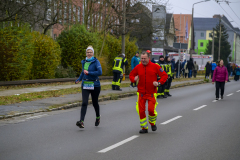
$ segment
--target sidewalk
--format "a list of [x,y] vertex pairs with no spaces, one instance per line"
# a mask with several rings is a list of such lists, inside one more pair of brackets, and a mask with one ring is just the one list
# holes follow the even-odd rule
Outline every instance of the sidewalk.
[[[68,85],[50,86],[41,87],[33,88],[27,88],[19,89],[5,90],[0,92],[0,96],[4,96],[17,95],[27,93],[39,92],[46,91],[56,90],[72,88],[79,88],[81,87],[81,83],[78,84]],[[112,84],[112,82],[101,82],[101,85],[107,85]],[[121,83],[130,83],[130,81],[124,81]]]
[[[45,109],[46,109],[51,106],[56,105],[62,105],[72,103],[79,101],[83,100],[82,99],[81,93],[77,93],[79,94],[72,94],[59,97],[55,97],[49,98],[33,101],[19,103],[7,105],[0,105],[0,115],[6,115],[11,112],[29,112],[34,110]],[[10,95],[23,93],[28,91],[29,93],[32,92],[36,92],[50,90],[62,89],[67,88],[76,87],[80,87],[80,84],[76,85],[72,85],[56,86],[43,87],[33,88],[28,88],[16,90],[9,90],[5,92],[9,94]],[[137,88],[133,88],[127,87],[126,88],[122,88],[122,91],[107,90],[101,91],[100,96],[112,94],[121,94],[133,91],[137,91]],[[173,82],[172,85],[173,86],[177,84],[190,83],[202,81],[203,80],[189,80],[191,81]],[[102,85],[111,84],[111,82],[104,82],[100,84]],[[128,81],[126,81],[122,83],[131,83]],[[1,95],[3,91],[2,90]]]

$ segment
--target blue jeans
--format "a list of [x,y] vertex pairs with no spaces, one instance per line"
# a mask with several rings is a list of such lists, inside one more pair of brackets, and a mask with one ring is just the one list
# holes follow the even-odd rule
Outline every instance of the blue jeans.
[[188,78],[192,77],[192,70],[189,70]]
[[176,71],[176,78],[178,78],[178,71]]

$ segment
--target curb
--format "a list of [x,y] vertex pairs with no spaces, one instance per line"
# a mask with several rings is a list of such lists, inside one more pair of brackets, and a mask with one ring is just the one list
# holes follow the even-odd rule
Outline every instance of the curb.
[[[0,120],[16,117],[22,116],[24,115],[28,115],[36,113],[44,112],[48,112],[60,110],[69,109],[81,106],[82,104],[81,100],[80,102],[69,104],[64,105],[56,108],[50,109],[36,110],[31,112],[27,112],[17,113],[13,115],[0,116]],[[129,93],[125,93],[117,95],[110,96],[99,98],[99,102],[101,102],[111,100],[115,100],[119,98],[123,98],[132,96],[136,95],[136,92],[127,92]],[[210,83],[211,82],[200,81],[198,82],[192,82],[181,84],[175,85],[170,87],[172,88],[169,89],[173,89],[183,87],[194,85],[202,84],[206,83]],[[92,102],[93,101],[89,100],[88,104],[92,104]]]

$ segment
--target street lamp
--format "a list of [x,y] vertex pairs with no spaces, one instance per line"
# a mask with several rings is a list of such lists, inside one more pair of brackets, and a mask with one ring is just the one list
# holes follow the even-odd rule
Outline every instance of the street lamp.
[[191,28],[192,26],[191,33],[191,45],[190,58],[192,58],[192,53],[194,50],[194,38],[193,25],[194,27],[193,21],[194,9],[194,5],[200,3],[209,1],[211,0],[205,0],[203,1],[197,2],[192,5],[192,24]]

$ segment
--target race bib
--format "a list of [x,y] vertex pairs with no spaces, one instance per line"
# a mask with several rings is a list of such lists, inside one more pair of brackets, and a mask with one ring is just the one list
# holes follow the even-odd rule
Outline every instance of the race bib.
[[83,89],[90,90],[94,90],[94,82],[84,81],[83,84]]

